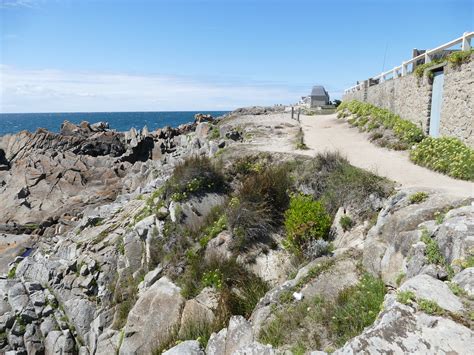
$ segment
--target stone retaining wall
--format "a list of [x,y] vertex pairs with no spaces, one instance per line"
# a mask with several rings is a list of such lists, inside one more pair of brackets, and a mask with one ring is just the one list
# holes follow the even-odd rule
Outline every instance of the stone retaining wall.
[[[376,85],[368,86],[368,81],[364,82],[363,87],[355,91],[344,95],[342,100],[355,100],[367,102],[379,107],[387,109],[397,114],[401,117],[420,125],[426,133],[428,132],[432,89],[431,80],[427,77],[419,78],[413,74],[386,81]],[[471,61],[456,68],[449,64],[444,65],[444,79],[443,98],[440,122],[440,135],[457,137],[470,146],[474,148],[474,130],[473,126],[474,116],[474,56],[472,56]]]

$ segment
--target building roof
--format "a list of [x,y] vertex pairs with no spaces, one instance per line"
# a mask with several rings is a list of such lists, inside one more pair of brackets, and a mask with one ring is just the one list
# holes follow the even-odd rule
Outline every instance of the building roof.
[[311,94],[311,96],[329,96],[327,92],[326,91],[323,86],[313,86]]

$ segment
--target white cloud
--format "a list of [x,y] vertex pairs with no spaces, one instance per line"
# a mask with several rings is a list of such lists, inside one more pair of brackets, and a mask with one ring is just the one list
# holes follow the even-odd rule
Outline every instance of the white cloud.
[[0,0],[0,8],[8,8],[23,7],[32,8],[36,6],[37,2],[36,0]]
[[51,112],[94,111],[142,111],[228,109],[252,105],[267,105],[296,102],[304,92],[298,87],[274,83],[259,82],[245,83],[228,80],[212,81],[162,75],[137,75],[117,73],[74,72],[47,69],[39,70],[26,70],[0,64],[0,112]]

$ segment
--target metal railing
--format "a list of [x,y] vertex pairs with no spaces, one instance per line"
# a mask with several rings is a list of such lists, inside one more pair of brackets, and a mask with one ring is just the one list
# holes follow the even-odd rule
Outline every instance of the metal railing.
[[[406,61],[402,62],[402,64],[388,71],[381,73],[378,75],[370,78],[369,80],[379,80],[379,82],[385,81],[389,75],[392,75],[392,78],[396,78],[400,76],[405,76],[410,73],[409,70],[409,65],[412,65],[412,71],[413,69],[413,64],[420,60],[424,60],[424,63],[428,63],[432,61],[432,57],[437,54],[457,44],[461,44],[461,51],[471,50],[471,38],[474,37],[474,32],[465,32],[462,36],[444,44],[433,49],[427,50],[423,53]],[[349,88],[344,91],[345,94],[356,91],[363,87],[363,83],[359,83]]]

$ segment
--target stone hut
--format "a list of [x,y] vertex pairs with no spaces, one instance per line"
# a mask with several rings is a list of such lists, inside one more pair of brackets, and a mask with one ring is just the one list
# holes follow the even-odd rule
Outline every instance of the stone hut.
[[329,95],[323,86],[314,86],[310,95],[310,106],[311,108],[315,108],[327,105],[330,103],[329,96]]

